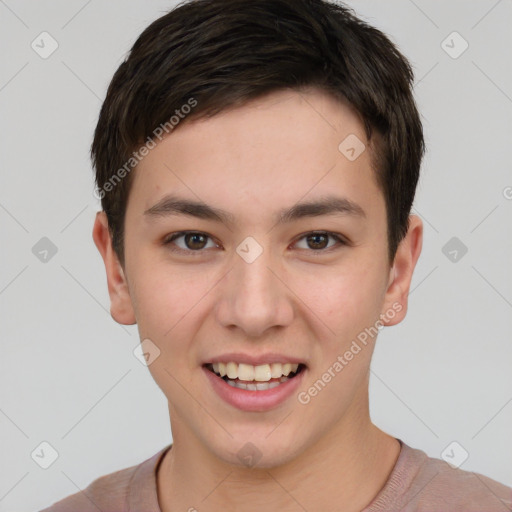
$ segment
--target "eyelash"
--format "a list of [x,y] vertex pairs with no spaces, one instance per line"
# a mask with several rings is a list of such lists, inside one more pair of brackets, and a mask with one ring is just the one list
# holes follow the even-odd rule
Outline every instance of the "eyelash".
[[[324,235],[335,239],[339,244],[337,248],[348,245],[348,242],[346,241],[338,234],[326,231],[311,231],[313,232],[308,232],[300,236],[294,243],[296,243],[305,238],[312,235]],[[188,234],[193,234],[202,235],[213,241],[212,237],[203,232],[195,231],[181,231],[172,234],[166,237],[163,242],[163,245],[170,246],[172,242]],[[170,251],[190,255],[195,253],[200,254],[206,251],[205,249],[191,250],[193,249],[170,248]],[[334,249],[336,249],[336,245],[325,249],[309,249],[309,251],[318,255],[329,253]],[[302,250],[308,250],[307,248]]]

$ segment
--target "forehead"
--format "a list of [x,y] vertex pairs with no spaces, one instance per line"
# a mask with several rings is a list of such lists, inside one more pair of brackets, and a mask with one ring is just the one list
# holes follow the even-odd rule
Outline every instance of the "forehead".
[[152,149],[136,168],[129,201],[136,203],[139,211],[145,211],[171,191],[213,205],[229,205],[250,210],[252,215],[257,215],[258,209],[293,204],[300,200],[329,195],[334,191],[353,199],[366,193],[366,201],[378,192],[362,122],[353,109],[324,92],[313,90],[304,93],[288,90],[281,90],[210,117],[186,121]]

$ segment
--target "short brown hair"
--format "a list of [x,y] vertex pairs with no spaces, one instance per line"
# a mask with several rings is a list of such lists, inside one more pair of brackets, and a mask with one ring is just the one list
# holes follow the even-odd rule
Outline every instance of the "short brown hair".
[[322,0],[192,0],[181,4],[149,25],[137,39],[127,57],[114,74],[101,109],[91,148],[91,154],[102,207],[106,213],[115,252],[124,267],[124,218],[132,176],[125,164],[131,159],[134,166],[134,151],[145,141],[155,141],[155,128],[169,123],[169,118],[192,99],[197,103],[181,123],[202,117],[211,116],[228,108],[238,106],[272,91],[288,88],[296,90],[317,87],[352,105],[362,118],[368,142],[376,132],[380,143],[375,143],[372,163],[386,203],[389,261],[393,261],[398,245],[407,232],[409,215],[415,194],[424,147],[422,126],[412,93],[413,73],[409,62],[383,33],[361,20],[347,7]]

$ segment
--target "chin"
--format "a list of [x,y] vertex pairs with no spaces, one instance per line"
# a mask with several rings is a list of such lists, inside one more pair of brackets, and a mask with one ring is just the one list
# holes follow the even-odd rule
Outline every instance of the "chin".
[[211,450],[217,458],[230,465],[236,466],[240,468],[257,469],[272,469],[289,463],[295,459],[298,454],[297,436],[291,435],[282,435],[286,432],[274,433],[268,434],[273,430],[267,428],[259,434],[253,428],[248,430],[244,435],[242,431],[225,442],[211,446]]

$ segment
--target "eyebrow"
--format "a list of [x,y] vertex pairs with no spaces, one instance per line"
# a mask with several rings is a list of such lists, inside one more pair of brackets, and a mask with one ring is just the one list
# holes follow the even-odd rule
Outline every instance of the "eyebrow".
[[[289,223],[303,218],[327,215],[346,215],[365,218],[366,214],[362,207],[356,203],[346,198],[334,196],[326,196],[312,201],[298,203],[289,208],[285,208],[278,211],[275,219],[277,224]],[[235,217],[230,212],[211,206],[199,201],[195,201],[172,195],[166,195],[153,206],[144,211],[144,215],[151,218],[185,215],[201,219],[214,221],[230,225],[235,224]]]

